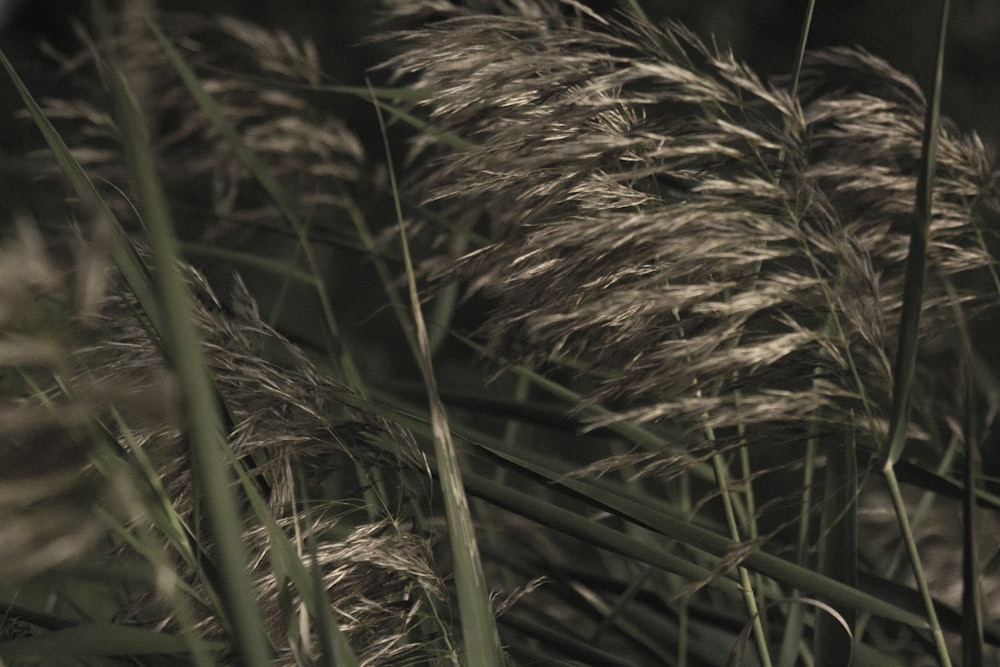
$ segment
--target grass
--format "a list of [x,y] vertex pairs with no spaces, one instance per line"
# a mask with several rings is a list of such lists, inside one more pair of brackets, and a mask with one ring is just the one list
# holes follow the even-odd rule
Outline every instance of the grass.
[[[238,20],[157,13],[141,2],[109,15],[97,1],[81,55],[57,63],[79,87],[40,101],[5,55],[0,60],[50,155],[47,182],[68,184],[66,206],[40,206],[35,215],[72,215],[71,232],[46,236],[24,218],[4,251],[2,441],[8,469],[0,477],[0,664],[225,664],[354,665],[454,664],[885,665],[996,663],[1000,634],[990,520],[1000,505],[987,459],[997,382],[981,341],[1000,292],[993,259],[999,203],[994,153],[940,115],[949,5],[925,39],[938,75],[926,93],[911,79],[863,49],[809,50],[809,18],[788,76],[769,81],[676,22],[657,27],[637,1],[613,18],[576,4],[541,1],[520,7],[497,4],[488,18],[449,3],[392,3],[393,24],[378,38],[396,54],[376,72],[385,85],[347,86],[326,80],[314,44]],[[322,111],[317,95],[368,100],[380,141]]]

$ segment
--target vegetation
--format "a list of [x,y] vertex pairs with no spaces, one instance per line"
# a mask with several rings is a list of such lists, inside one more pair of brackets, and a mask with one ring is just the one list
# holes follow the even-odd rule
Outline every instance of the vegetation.
[[[998,660],[995,514],[1000,508],[990,457],[998,382],[987,355],[1000,285],[995,263],[1000,196],[994,152],[939,114],[948,2],[926,55],[938,74],[928,90],[863,48],[808,50],[809,18],[788,75],[767,79],[679,23],[657,23],[635,0],[608,14],[569,0],[388,2],[375,46],[394,55],[352,87],[326,76],[315,43],[232,17],[159,12],[139,1],[111,11],[95,0],[76,52],[46,51],[58,69],[60,94],[41,98],[4,54],[0,60],[44,146],[21,170],[63,196],[30,202],[2,248],[0,452],[0,664],[477,665],[975,665]],[[318,100],[362,100],[370,125],[356,126]]]

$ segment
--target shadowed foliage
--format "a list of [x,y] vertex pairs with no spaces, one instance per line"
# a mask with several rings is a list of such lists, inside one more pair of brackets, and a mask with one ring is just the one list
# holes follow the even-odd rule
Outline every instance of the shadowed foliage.
[[[23,163],[26,175],[69,189],[32,214],[73,218],[71,241],[44,237],[26,215],[0,250],[0,455],[0,659],[6,664],[235,664],[247,659],[291,665],[485,664],[503,653],[509,664],[652,665],[903,665],[974,662],[1000,645],[995,544],[996,480],[977,466],[992,442],[999,383],[976,343],[995,316],[1000,285],[995,269],[1000,198],[996,154],[976,136],[926,112],[934,97],[878,56],[856,47],[809,51],[782,76],[764,79],[725,48],[675,22],[653,24],[634,1],[607,15],[574,0],[383,0],[384,21],[368,44],[395,54],[371,71],[377,85],[331,86],[316,43],[236,18],[151,11],[146,3],[122,3],[109,23],[96,2],[93,27],[76,29],[79,50],[42,49],[62,90],[34,107],[30,82],[19,92],[48,145]],[[245,572],[231,573],[206,475],[196,408],[213,403],[222,489],[232,487]],[[911,273],[920,181],[931,160],[934,176],[919,327],[908,331],[902,304],[915,293]],[[366,99],[384,135],[376,145],[337,116],[341,94]],[[886,443],[900,391],[914,394],[902,460],[889,455]],[[262,654],[242,635],[234,587],[257,607],[266,639]],[[921,343],[912,388],[895,377],[899,342],[912,333]],[[200,349],[193,377],[208,377],[211,401],[191,401],[197,385],[179,357]],[[184,287],[191,309],[170,308],[169,277]],[[936,160],[921,148],[936,131]]]

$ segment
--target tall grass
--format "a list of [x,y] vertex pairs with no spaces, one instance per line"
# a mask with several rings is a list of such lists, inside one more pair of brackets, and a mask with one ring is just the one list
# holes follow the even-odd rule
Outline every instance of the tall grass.
[[[676,24],[654,25],[635,1],[611,18],[573,2],[391,2],[384,42],[396,50],[384,88],[327,85],[313,44],[229,18],[180,17],[129,2],[111,19],[95,4],[95,38],[81,30],[82,52],[57,58],[63,73],[83,85],[39,103],[6,59],[2,61],[54,159],[46,178],[67,183],[68,207],[80,221],[71,261],[25,220],[6,247],[0,317],[5,332],[2,448],[10,464],[0,480],[0,660],[5,664],[351,664],[844,665],[978,664],[997,655],[995,556],[982,550],[1000,501],[977,461],[992,427],[995,382],[974,341],[1000,293],[993,257],[1000,202],[994,153],[938,115],[948,7],[926,41],[940,76],[928,93],[875,55],[852,47],[807,52],[788,77],[765,81],[731,54]],[[412,142],[403,167],[393,138],[372,147],[314,105],[319,92],[364,96]],[[358,313],[378,321],[377,338],[352,335]]]

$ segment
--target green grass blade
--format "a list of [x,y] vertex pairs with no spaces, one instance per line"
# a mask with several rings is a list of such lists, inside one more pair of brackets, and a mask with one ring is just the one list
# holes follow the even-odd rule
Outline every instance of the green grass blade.
[[[748,619],[748,632],[751,628],[758,658],[763,667],[771,667],[772,663],[767,639],[757,601],[757,594],[747,568],[741,565],[736,569],[740,581],[743,599]],[[722,454],[717,453],[711,458],[718,492],[722,501],[729,535],[734,543],[739,543],[741,539],[734,509],[730,486],[728,467]],[[706,437],[714,441],[714,434],[710,428],[706,428]]]
[[[600,665],[604,667],[631,667],[635,664],[617,655],[595,648],[587,642],[545,624],[539,624],[533,619],[520,617],[515,613],[507,613],[501,619],[503,624],[514,628],[545,645],[557,648],[563,655],[575,659],[577,664]],[[543,657],[539,656],[527,664],[566,664],[550,655]]]
[[[812,501],[818,444],[816,435],[817,425],[811,424],[804,458],[802,488],[798,525],[798,532],[795,549],[795,562],[802,567],[808,563],[809,538],[812,521]],[[786,626],[778,661],[780,667],[793,667],[797,659],[804,634],[804,605],[792,605],[787,617]],[[799,593],[795,591],[792,597],[796,597]]]
[[926,269],[927,236],[932,214],[933,191],[940,123],[940,109],[944,56],[950,0],[942,0],[933,88],[927,104],[915,205],[906,270],[897,356],[895,367],[894,387],[888,439],[887,459],[893,463],[899,460],[905,446],[913,388],[916,376],[919,323],[922,306]]
[[915,206],[906,271],[898,347],[884,471],[889,491],[907,550],[917,585],[923,599],[939,661],[947,667],[951,664],[949,653],[922,567],[914,536],[908,520],[907,509],[895,474],[894,465],[901,456],[906,444],[912,398],[916,376],[918,338],[926,269],[927,236],[932,215],[933,188],[940,120],[940,105],[943,76],[943,67],[950,0],[942,0],[933,87],[926,111]]
[[[857,588],[858,558],[857,538],[858,522],[857,496],[858,492],[857,455],[852,441],[854,433],[845,433],[845,446],[831,448],[827,457],[827,470],[823,512],[824,524],[819,568],[822,573],[852,588]],[[839,617],[826,613],[817,615],[814,651],[817,667],[837,667],[849,663],[853,647],[843,641],[844,626],[848,627],[848,633],[852,634],[857,614],[853,608],[838,609]]]
[[161,336],[164,329],[164,319],[152,283],[150,273],[135,250],[131,242],[101,198],[90,179],[73,156],[69,149],[16,72],[4,53],[0,50],[0,63],[13,83],[31,118],[38,128],[65,176],[86,207],[91,209],[94,215],[107,217],[112,236],[112,258],[139,304],[151,322],[156,333],[154,337]]
[[963,650],[963,664],[967,666],[983,664],[984,655],[983,606],[980,578],[981,569],[978,555],[979,543],[979,521],[975,495],[979,474],[979,452],[977,446],[977,433],[974,408],[976,400],[974,382],[970,368],[971,357],[966,354],[966,390],[965,394],[966,418],[964,427],[965,447],[964,486],[965,490],[962,509],[963,519],[963,558],[962,565],[963,587],[962,609],[964,621],[962,642]]
[[128,164],[135,183],[139,208],[145,223],[153,256],[158,269],[156,279],[165,318],[165,342],[185,397],[184,414],[189,440],[189,458],[197,494],[203,499],[209,534],[214,546],[221,579],[221,598],[233,645],[243,664],[254,667],[271,664],[271,652],[257,608],[246,564],[248,560],[241,539],[242,520],[237,509],[230,473],[223,452],[225,444],[215,390],[206,365],[200,339],[194,322],[192,298],[177,268],[178,249],[169,207],[155,168],[156,161],[138,112],[132,105],[127,83],[111,48],[110,23],[102,2],[93,2],[94,15],[109,73],[109,83]]
[[979,485],[980,461],[977,400],[977,382],[974,371],[975,365],[974,352],[967,323],[961,309],[957,291],[950,280],[946,280],[945,286],[951,301],[961,345],[965,384],[963,402],[965,409],[963,428],[964,452],[962,508],[963,529],[962,534],[962,591],[962,615],[964,619],[962,637],[962,664],[967,666],[984,664],[984,640],[983,599],[980,581],[982,571],[979,555],[979,543],[980,519],[977,503],[977,489]]
[[[526,469],[576,493],[601,508],[719,558],[728,556],[741,545],[720,534],[692,524],[684,517],[664,504],[603,479],[581,479],[568,476],[570,470],[542,457],[537,450],[530,452],[495,452],[506,459],[517,462]],[[926,620],[914,611],[904,609],[806,568],[768,553],[756,551],[747,554],[743,562],[747,568],[826,600],[832,604],[849,607],[920,628],[926,627]]]
[[941,626],[935,609],[934,602],[929,590],[920,559],[915,537],[907,515],[907,508],[894,471],[894,467],[889,463],[885,469],[885,478],[895,514],[899,523],[904,541],[931,630],[941,664],[950,667],[951,663]]
[[639,22],[650,24],[649,18],[643,9],[639,0],[623,0],[622,4],[624,9],[630,12]]
[[797,55],[793,73],[793,79],[791,93],[793,98],[797,98],[799,82],[802,68],[808,43],[816,1],[814,0],[809,0],[800,35],[797,51]]
[[393,164],[380,103],[372,97],[383,136],[405,266],[414,326],[419,354],[417,361],[427,389],[437,470],[444,501],[452,554],[455,562],[455,577],[467,663],[484,667],[503,667],[505,662],[476,539],[475,530],[463,484],[463,476],[456,449],[453,442],[446,412],[437,389],[428,336],[422,313],[407,237]]
[[257,519],[267,532],[270,561],[276,579],[289,581],[299,593],[311,616],[320,624],[318,634],[326,639],[324,658],[336,667],[357,667],[359,661],[333,615],[318,571],[308,569],[288,536],[276,522],[256,485],[231,452],[226,452],[226,458],[236,471],[246,496],[252,507]]
[[[530,494],[472,473],[466,473],[465,482],[470,492],[474,495],[538,523],[577,538],[588,544],[682,576],[693,582],[710,581],[713,573],[683,558],[677,557],[628,535]],[[736,583],[730,579],[719,579],[717,583],[731,592],[737,592]]]
[[331,353],[340,365],[340,371],[348,383],[361,390],[361,379],[350,354],[340,341],[338,324],[316,259],[312,250],[306,227],[293,200],[260,160],[246,144],[239,132],[224,116],[218,105],[205,90],[197,76],[163,32],[146,13],[146,23],[168,58],[190,94],[251,175],[256,179],[294,231],[306,261],[323,313],[328,335],[327,342]]
[[311,275],[298,269],[289,262],[274,259],[248,252],[200,243],[181,242],[180,247],[184,256],[215,260],[232,264],[297,283],[308,285],[314,284],[315,280]]

